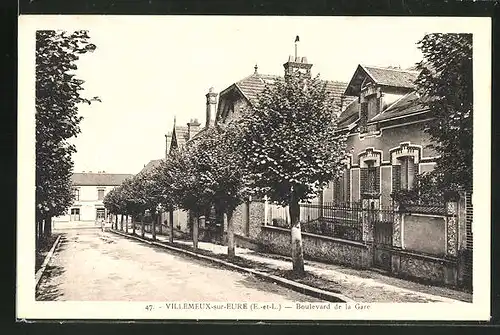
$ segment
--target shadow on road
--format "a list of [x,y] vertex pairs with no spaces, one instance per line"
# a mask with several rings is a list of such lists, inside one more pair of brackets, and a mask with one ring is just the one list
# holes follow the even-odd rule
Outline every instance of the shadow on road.
[[[55,300],[62,295],[58,287],[60,282],[56,279],[62,275],[65,271],[63,267],[55,265],[51,265],[50,260],[46,267],[41,279],[38,287],[35,293],[35,301],[50,301]],[[61,237],[61,241],[55,250],[54,255],[61,251],[65,250],[68,241],[64,233]]]
[[35,298],[36,301],[51,301],[56,300],[63,294],[58,287],[59,286],[58,281],[54,279],[60,276],[64,273],[64,268],[57,266],[48,265],[46,268],[41,282],[39,288],[36,293]]

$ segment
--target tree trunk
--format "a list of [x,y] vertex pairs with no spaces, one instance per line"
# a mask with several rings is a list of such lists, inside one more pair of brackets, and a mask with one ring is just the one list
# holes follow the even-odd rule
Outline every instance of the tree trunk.
[[228,209],[226,214],[227,216],[228,223],[227,228],[227,235],[228,255],[230,257],[234,257],[235,255],[235,249],[234,228],[234,220],[233,211],[232,209]]
[[160,212],[159,215],[159,235],[162,235],[163,233],[163,212]]
[[[115,229],[118,230],[118,215],[117,214],[113,216],[115,216]],[[123,226],[122,227],[123,229]]]
[[48,215],[46,215],[44,221],[45,221],[44,225],[44,229],[43,233],[45,237],[50,237],[52,232],[52,226],[51,221],[52,217]]
[[38,231],[39,237],[38,235],[40,242],[43,238],[43,233],[44,223],[43,218],[40,218],[39,222],[38,223],[39,226]]
[[132,234],[134,235],[136,234],[136,230],[134,217],[133,216],[131,221],[132,223]]
[[141,218],[141,237],[144,237],[145,235],[145,226],[144,213]]
[[169,226],[169,242],[172,243],[174,242],[174,226],[173,222],[174,212],[172,209],[170,212],[169,210],[169,220],[168,218]]
[[153,218],[151,226],[152,239],[155,240],[156,240],[156,221],[158,220],[158,216],[157,214],[153,216]]
[[[124,219],[123,214],[121,214],[120,217],[120,230],[123,231],[123,229],[124,225],[123,227]],[[116,220],[117,230],[118,228],[118,215],[116,215]]]
[[128,235],[128,227],[129,219],[129,215],[125,215],[125,231]]
[[36,240],[36,249],[38,249],[40,244],[40,220],[38,219],[35,224],[36,232],[35,236]]
[[198,247],[198,231],[199,221],[199,217],[196,217],[193,221],[193,235],[192,233],[193,239],[193,246],[196,250]]
[[292,192],[289,207],[289,211],[291,222],[291,234],[292,252],[292,256],[293,270],[295,274],[300,275],[304,275],[304,262],[302,244],[302,240],[300,222],[300,209],[298,199],[293,189]]

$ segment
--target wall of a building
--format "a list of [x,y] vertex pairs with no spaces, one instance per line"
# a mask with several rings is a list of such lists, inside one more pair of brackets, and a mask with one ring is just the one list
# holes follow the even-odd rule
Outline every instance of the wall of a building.
[[80,208],[80,222],[92,222],[96,220],[96,208],[104,208],[103,200],[98,200],[98,190],[103,188],[104,192],[104,196],[112,189],[116,186],[76,186],[79,190],[79,200],[76,200],[68,210],[67,215],[60,216],[53,218],[54,223],[61,222],[75,222],[70,218],[71,208]]
[[[380,174],[381,207],[386,207],[390,206],[392,200],[390,196],[392,192],[392,167],[391,163],[390,150],[399,147],[401,143],[408,142],[413,146],[417,146],[421,148],[421,159],[435,158],[437,154],[434,150],[427,147],[431,142],[429,136],[423,130],[423,123],[414,123],[398,127],[383,129],[379,135],[363,138],[358,133],[348,136],[346,145],[347,149],[352,151],[350,190],[350,197],[351,201],[356,202],[361,199],[360,188],[360,172],[359,168],[360,160],[359,155],[368,148],[373,148],[376,152],[380,151],[382,155],[381,159]],[[415,170],[415,173],[420,173],[432,171],[435,165],[435,162],[426,161],[419,163]],[[336,198],[334,186],[330,185],[324,191],[324,201],[330,201]]]

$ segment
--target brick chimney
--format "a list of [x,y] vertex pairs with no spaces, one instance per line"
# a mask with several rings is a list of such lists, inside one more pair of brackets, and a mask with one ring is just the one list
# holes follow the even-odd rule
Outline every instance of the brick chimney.
[[218,94],[214,92],[214,88],[212,87],[211,87],[206,95],[206,126],[207,128],[214,125],[215,124],[216,110],[217,96]]
[[187,123],[188,131],[188,140],[190,139],[199,132],[200,127],[201,123],[195,118],[196,119],[191,119],[190,122]]
[[297,36],[295,40],[295,56],[289,56],[288,61],[283,65],[285,70],[285,77],[295,74],[299,72],[306,75],[310,77],[311,75],[311,68],[313,65],[308,62],[306,57],[299,57],[298,52],[299,36]]

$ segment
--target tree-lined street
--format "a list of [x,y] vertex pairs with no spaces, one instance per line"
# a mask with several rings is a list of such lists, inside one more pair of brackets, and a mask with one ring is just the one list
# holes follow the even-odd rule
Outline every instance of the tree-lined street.
[[223,301],[290,302],[295,301],[308,302],[320,302],[320,300],[289,290],[272,283],[259,280],[253,276],[232,271],[185,256],[149,246],[109,233],[103,233],[97,229],[67,230],[40,283],[36,300],[82,301]]

